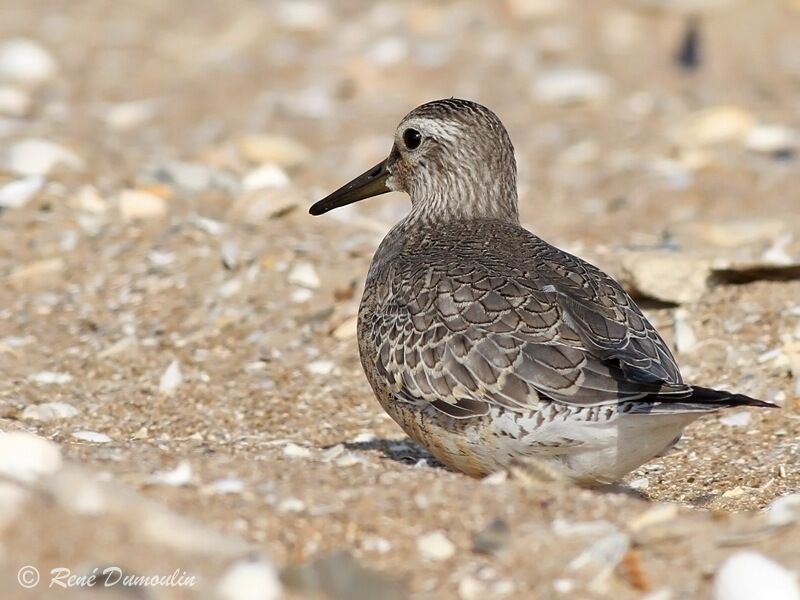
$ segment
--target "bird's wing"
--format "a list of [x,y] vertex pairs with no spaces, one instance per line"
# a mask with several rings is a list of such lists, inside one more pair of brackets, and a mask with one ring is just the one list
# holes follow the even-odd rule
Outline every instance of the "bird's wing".
[[673,359],[663,341],[618,284],[582,260],[571,266],[561,257],[553,261],[537,261],[537,271],[499,277],[494,270],[477,265],[431,268],[395,280],[371,324],[372,341],[377,349],[376,368],[387,380],[398,399],[415,403],[428,403],[453,417],[470,417],[486,413],[493,404],[516,410],[530,410],[542,396],[566,404],[581,406],[606,405],[647,397],[682,398],[691,395],[691,388],[683,384]]

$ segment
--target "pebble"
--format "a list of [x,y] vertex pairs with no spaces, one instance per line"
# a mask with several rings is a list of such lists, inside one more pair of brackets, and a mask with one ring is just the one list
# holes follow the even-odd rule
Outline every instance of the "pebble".
[[674,317],[674,340],[676,349],[678,353],[687,353],[693,351],[697,344],[697,338],[692,327],[688,322],[688,312],[684,309],[676,309]]
[[300,262],[295,264],[288,276],[289,282],[296,285],[310,289],[318,289],[321,283],[318,275],[313,265],[307,262]]
[[36,383],[46,385],[61,385],[66,384],[72,381],[72,377],[70,374],[47,371],[45,371],[30,375],[28,379]]
[[423,558],[427,560],[436,561],[441,561],[449,559],[455,554],[456,548],[443,531],[439,530],[427,533],[418,537],[416,542],[417,548]]
[[332,332],[333,337],[338,340],[345,340],[355,338],[357,334],[357,317],[353,316],[346,319],[335,328]]
[[72,432],[72,437],[79,440],[94,443],[102,444],[111,442],[113,440],[107,435],[99,432],[83,430]]
[[293,0],[281,2],[276,8],[275,14],[276,20],[280,27],[285,30],[300,33],[318,33],[329,30],[331,23],[331,13],[328,5],[324,2],[312,0]]
[[220,252],[223,265],[227,270],[234,270],[238,266],[239,248],[235,240],[230,239],[222,242]]
[[0,114],[11,117],[22,117],[28,113],[30,106],[30,96],[24,91],[18,87],[7,85],[0,85]]
[[127,221],[154,219],[163,217],[166,213],[167,209],[167,205],[164,199],[152,193],[143,190],[127,189],[120,192],[117,199],[119,210],[122,218]]
[[718,570],[714,582],[713,600],[800,600],[800,589],[796,575],[779,564],[759,553],[752,551],[740,551],[729,557]]
[[145,178],[180,189],[185,192],[194,193],[199,193],[211,191],[220,191],[225,193],[234,194],[239,193],[239,180],[232,173],[200,163],[177,161],[170,161],[149,166],[144,173]]
[[778,125],[759,125],[749,130],[744,140],[744,145],[749,150],[760,153],[771,154],[791,152],[797,149],[800,141],[800,137],[796,131],[790,128]]
[[265,164],[246,174],[242,181],[242,187],[244,191],[255,191],[265,189],[285,188],[289,186],[290,180],[288,176],[284,170],[278,166],[273,164]]
[[564,105],[593,103],[604,100],[610,94],[610,80],[603,74],[592,70],[579,68],[560,68],[546,71],[539,75],[533,83],[533,93],[535,98],[542,103],[556,105]]
[[585,550],[568,564],[568,570],[575,572],[581,572],[588,580],[588,589],[598,593],[604,593],[607,589],[609,578],[630,547],[630,537],[624,533],[615,531],[600,538],[594,542]]
[[634,294],[676,304],[690,303],[699,300],[708,289],[708,280],[711,274],[711,266],[708,260],[670,252],[638,252],[623,256],[621,278]]
[[162,375],[159,382],[159,393],[168,396],[174,394],[177,389],[182,385],[183,381],[182,373],[180,368],[180,364],[177,360],[173,360],[169,365]]
[[240,561],[233,564],[224,572],[217,584],[216,589],[217,595],[220,600],[277,600],[283,596],[281,585],[274,567],[268,562],[261,558],[254,558]]
[[48,402],[40,404],[27,406],[23,411],[21,417],[26,420],[32,420],[46,422],[74,417],[78,414],[77,409],[69,404],[61,402]]
[[306,368],[307,368],[308,372],[314,375],[327,375],[331,373],[335,367],[335,363],[331,361],[325,360],[317,360],[319,361],[314,361],[308,364]]
[[240,494],[244,489],[244,482],[240,479],[232,477],[217,479],[211,483],[211,490],[217,494]]
[[306,162],[311,156],[310,150],[299,142],[289,137],[273,135],[246,135],[239,140],[239,151],[246,160],[258,164],[271,163],[283,168],[294,168]]
[[568,5],[566,0],[506,0],[506,5],[513,16],[517,18],[529,20],[535,20],[555,16],[565,11]]
[[5,40],[0,45],[0,80],[9,81],[26,84],[36,84],[51,78],[57,70],[57,65],[51,53],[35,40],[20,37]]
[[708,146],[740,141],[744,140],[746,135],[755,125],[756,121],[754,116],[747,110],[735,106],[723,105],[705,109],[688,115],[679,125],[675,135],[680,145],[697,146]]
[[309,301],[313,296],[313,292],[306,288],[294,288],[290,294],[290,300],[294,303],[303,303]]
[[776,498],[765,510],[767,522],[772,525],[781,526],[793,523],[800,521],[800,493],[795,493]]
[[738,412],[729,412],[720,417],[719,420],[723,424],[734,427],[742,427],[746,426],[750,423],[751,413],[746,411],[740,411]]
[[80,170],[84,166],[81,158],[70,150],[49,140],[33,138],[28,138],[13,143],[4,153],[4,162],[7,168],[13,172],[25,176],[46,176],[55,168],[59,166],[74,170]]
[[281,500],[277,507],[279,512],[286,513],[298,513],[302,512],[306,509],[306,505],[304,501],[295,497],[292,497]]
[[232,279],[225,282],[219,286],[218,291],[219,295],[223,298],[231,298],[237,295],[241,290],[243,286],[241,280],[237,279]]
[[283,452],[284,456],[291,458],[309,458],[312,454],[310,449],[291,442],[288,442],[283,448]]
[[[45,284],[50,282],[64,270],[64,260],[61,258],[51,258],[37,261],[16,267],[8,277],[8,281],[13,284]],[[40,383],[48,383],[45,381],[40,381]]]
[[32,483],[41,477],[51,475],[60,469],[62,462],[60,450],[56,444],[39,436],[22,432],[0,432],[0,475],[19,481],[27,483]]
[[159,484],[176,487],[186,486],[191,483],[193,473],[191,465],[188,461],[181,461],[176,467],[170,470],[156,472],[148,479],[148,483],[155,484]]
[[159,101],[151,99],[131,101],[114,104],[107,108],[102,118],[108,126],[119,131],[126,131],[142,125],[157,115],[159,107]]
[[627,484],[631,489],[638,490],[646,490],[649,486],[650,482],[648,478],[643,477],[632,480]]
[[502,518],[496,517],[483,529],[474,535],[473,540],[473,549],[476,553],[483,554],[496,555],[506,547],[510,541],[511,533],[510,527]]

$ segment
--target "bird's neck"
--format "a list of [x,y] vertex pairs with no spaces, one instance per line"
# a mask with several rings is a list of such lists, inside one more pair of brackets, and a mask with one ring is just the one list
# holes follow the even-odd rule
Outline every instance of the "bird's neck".
[[500,182],[484,186],[461,185],[456,181],[452,181],[446,186],[438,186],[437,190],[422,190],[411,195],[412,208],[405,220],[408,224],[416,223],[443,224],[455,221],[469,221],[479,219],[494,219],[519,224],[516,185],[504,185]]

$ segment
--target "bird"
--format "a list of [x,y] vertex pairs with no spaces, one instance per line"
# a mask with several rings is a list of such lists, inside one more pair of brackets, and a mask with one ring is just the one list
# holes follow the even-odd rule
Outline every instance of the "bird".
[[412,201],[408,214],[392,227],[380,244],[369,267],[357,320],[358,349],[365,374],[382,408],[412,438],[446,466],[476,478],[522,466],[543,481],[561,480],[579,484],[615,484],[636,468],[668,451],[680,438],[685,427],[699,417],[729,406],[770,407],[770,402],[686,383],[668,346],[622,286],[597,267],[544,241],[520,225],[514,149],[509,134],[495,112],[473,101],[451,98],[427,102],[409,112],[397,126],[389,157],[309,208],[315,217],[342,206],[391,191],[406,192]]

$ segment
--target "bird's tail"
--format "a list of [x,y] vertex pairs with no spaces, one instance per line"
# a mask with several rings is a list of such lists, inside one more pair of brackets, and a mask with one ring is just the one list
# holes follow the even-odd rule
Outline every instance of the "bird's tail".
[[690,397],[686,399],[687,402],[717,407],[748,406],[770,408],[778,408],[776,404],[766,401],[755,399],[745,395],[698,386],[691,386],[692,393]]
[[684,387],[685,395],[681,396],[677,394],[651,396],[648,402],[632,402],[627,408],[629,414],[669,415],[694,413],[698,415],[717,411],[723,408],[739,406],[745,406],[769,408],[778,408],[774,403],[752,398],[745,395],[698,386],[690,386],[687,391]]

